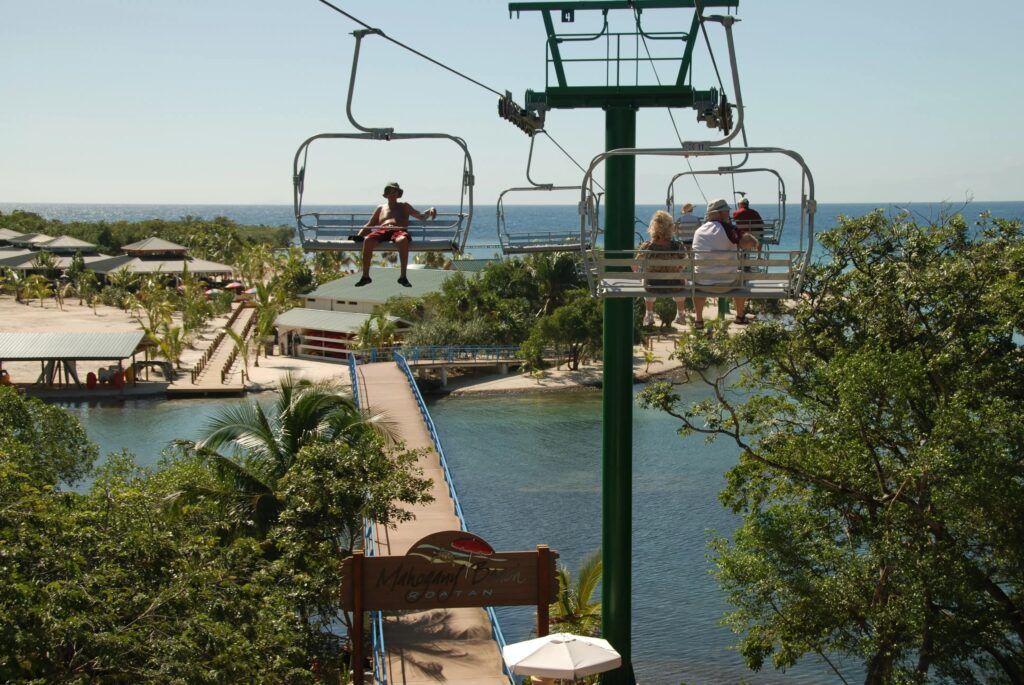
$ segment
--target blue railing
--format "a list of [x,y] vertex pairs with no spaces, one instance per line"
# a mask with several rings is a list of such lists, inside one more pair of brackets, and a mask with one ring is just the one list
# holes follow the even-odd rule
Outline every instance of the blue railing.
[[[386,684],[387,680],[384,657],[383,615],[381,611],[373,611],[371,615],[370,627],[371,627],[373,676],[375,683]],[[366,556],[375,556],[377,552],[376,530],[374,522],[370,519],[363,518],[364,552]],[[359,384],[358,361],[355,355],[349,355],[349,366],[353,399],[357,408],[361,409]],[[353,668],[361,668],[362,664],[353,664]]]
[[[396,363],[405,375],[439,458],[460,525],[461,530],[468,531],[464,515],[457,494],[441,441],[436,428],[417,385],[413,374],[405,357],[400,352],[394,351],[394,358]],[[496,614],[492,606],[486,608],[492,629],[492,634],[501,652],[507,644],[500,628]],[[511,681],[515,682],[514,678],[503,659],[503,671]]]
[[[349,354],[350,359],[355,356],[368,363],[373,363],[395,359],[395,353],[402,355],[409,364],[432,362],[442,362],[456,364],[460,362],[511,362],[522,361],[519,346],[511,345],[439,345],[435,346],[402,346],[353,350]],[[541,355],[547,359],[564,356],[564,352],[560,351],[555,348],[544,348]]]

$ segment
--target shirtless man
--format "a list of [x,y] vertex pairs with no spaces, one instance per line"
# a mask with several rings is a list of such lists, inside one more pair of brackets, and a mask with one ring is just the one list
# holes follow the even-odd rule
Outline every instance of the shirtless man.
[[398,201],[404,192],[397,182],[391,182],[385,187],[383,195],[388,201],[378,206],[369,220],[356,236],[364,238],[362,252],[363,275],[354,286],[359,287],[372,283],[369,273],[374,248],[381,242],[393,241],[397,245],[400,257],[401,272],[398,283],[405,287],[412,287],[407,278],[407,268],[411,237],[406,229],[409,225],[410,216],[420,220],[436,218],[437,210],[432,207],[422,214],[407,203]]

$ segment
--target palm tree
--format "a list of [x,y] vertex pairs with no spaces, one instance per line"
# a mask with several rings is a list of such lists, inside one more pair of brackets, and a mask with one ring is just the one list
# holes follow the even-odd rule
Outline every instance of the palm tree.
[[88,302],[96,315],[95,301],[95,297],[99,290],[99,280],[94,271],[86,269],[79,274],[75,282],[75,287],[80,299],[79,304],[81,306],[84,300]]
[[15,295],[16,299],[20,301],[21,281],[16,271],[6,268],[0,269],[0,293],[10,293]]
[[32,269],[39,272],[42,276],[49,280],[53,280],[58,276],[59,270],[57,266],[56,258],[53,253],[44,250],[37,253],[34,257],[31,264]]
[[543,300],[543,305],[537,316],[550,315],[562,302],[564,292],[580,285],[580,279],[577,262],[575,256],[569,253],[535,253],[529,257],[529,265],[537,281]]
[[575,585],[568,569],[563,565],[559,565],[557,575],[559,585],[557,601],[550,606],[550,623],[559,626],[558,631],[590,636],[600,635],[602,604],[593,598],[602,576],[602,558],[600,549],[583,559],[579,568]]
[[[361,412],[350,395],[343,393],[338,385],[325,381],[315,382],[286,375],[280,379],[278,400],[268,410],[256,401],[225,408],[206,425],[204,438],[195,446],[199,453],[210,460],[221,476],[223,489],[218,494],[208,491],[178,492],[175,497],[203,495],[215,496],[229,503],[236,517],[238,531],[263,538],[276,522],[283,505],[276,486],[291,467],[302,447],[317,441],[354,441],[365,431],[372,431],[394,444],[394,423],[381,412]],[[218,451],[229,446],[234,448],[235,454],[227,457]]]
[[230,327],[227,327],[223,330],[233,343],[237,352],[237,356],[241,358],[242,364],[242,381],[243,385],[247,382],[248,378],[250,343],[249,339],[244,337]]
[[144,327],[145,333],[157,346],[158,354],[174,364],[176,368],[180,368],[180,358],[186,344],[184,332],[180,326],[172,326],[165,321],[157,331]]
[[43,308],[45,299],[54,295],[50,281],[40,274],[34,274],[25,279],[24,289],[29,300],[39,297],[40,305]]

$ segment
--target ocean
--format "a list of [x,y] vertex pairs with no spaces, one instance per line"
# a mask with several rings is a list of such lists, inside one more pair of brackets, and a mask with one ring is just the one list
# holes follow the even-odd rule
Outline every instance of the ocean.
[[[241,224],[277,226],[295,226],[292,205],[75,204],[0,203],[0,212],[9,213],[16,209],[34,212],[48,218],[66,222],[83,221],[133,221],[155,218],[174,220],[188,215],[206,218],[225,216]],[[974,201],[965,203],[924,202],[920,203],[819,203],[815,219],[815,231],[825,230],[835,225],[839,216],[856,217],[879,208],[887,212],[910,211],[921,221],[935,221],[944,213],[959,212],[972,222],[984,211],[997,218],[1024,219],[1024,201]],[[506,226],[511,233],[544,230],[575,232],[579,230],[579,219],[575,205],[505,205]],[[499,253],[496,208],[492,205],[479,205],[473,210],[467,252],[474,257],[487,258]],[[791,251],[800,247],[799,205],[786,205],[786,222],[778,249]],[[665,205],[636,205],[636,230],[642,234],[650,216]],[[753,206],[767,219],[777,218],[778,205]],[[307,211],[338,211],[340,207],[312,206]],[[438,205],[439,212],[456,212],[458,207]],[[356,211],[372,211],[372,205],[347,208]]]

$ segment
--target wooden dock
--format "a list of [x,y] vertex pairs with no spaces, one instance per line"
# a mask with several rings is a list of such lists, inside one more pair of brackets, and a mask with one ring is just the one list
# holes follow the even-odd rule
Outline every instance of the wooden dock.
[[[383,631],[386,659],[387,683],[395,685],[413,685],[445,683],[456,685],[509,685],[509,678],[503,674],[503,662],[498,645],[492,636],[490,620],[485,610],[480,608],[455,608],[421,611],[407,611],[385,614]],[[399,435],[409,449],[428,449],[418,464],[432,481],[433,502],[410,508],[416,517],[393,530],[377,527],[375,553],[381,555],[404,555],[411,545],[430,533],[459,529],[460,525],[442,466],[405,374],[394,362],[359,365],[359,388],[362,405],[388,409],[389,415],[401,419]]]
[[[166,392],[168,396],[244,395],[244,386],[241,381],[241,366],[244,360],[236,359],[235,344],[229,336],[219,336],[214,342],[215,347],[209,351],[208,358],[201,372],[193,383],[191,375],[183,375],[169,385]],[[232,317],[229,324],[231,329],[244,337],[250,328],[256,312],[254,308],[242,307]]]

